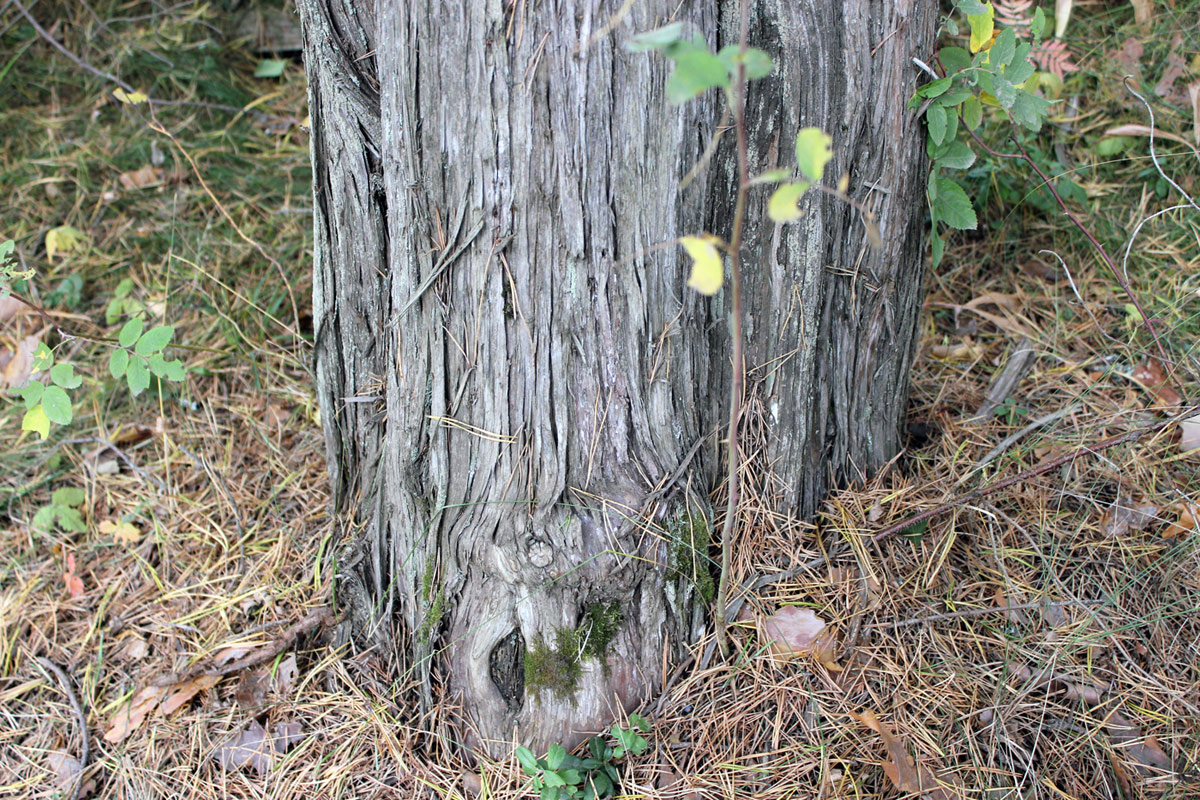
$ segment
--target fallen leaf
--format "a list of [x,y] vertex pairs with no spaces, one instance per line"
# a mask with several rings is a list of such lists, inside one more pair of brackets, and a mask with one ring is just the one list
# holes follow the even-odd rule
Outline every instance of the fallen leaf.
[[134,524],[125,521],[115,522],[108,520],[104,520],[99,524],[98,528],[100,532],[107,535],[111,535],[119,542],[126,545],[133,544],[140,540],[142,533]]
[[1115,751],[1133,763],[1134,771],[1143,778],[1160,777],[1164,774],[1174,774],[1174,763],[1163,750],[1155,736],[1144,736],[1143,732],[1119,712],[1114,711],[1107,718],[1105,726]]
[[84,244],[85,236],[82,232],[68,225],[64,225],[52,229],[45,234],[45,244],[48,260],[52,260],[56,254],[76,251]]
[[122,654],[124,658],[130,661],[137,662],[145,658],[149,649],[146,640],[135,634],[127,634],[127,638],[122,650]]
[[1176,81],[1185,75],[1187,70],[1187,63],[1177,49],[1173,48],[1168,55],[1161,78],[1154,88],[1155,93],[1163,98],[1167,98],[1175,93],[1174,88]]
[[866,708],[861,715],[852,715],[861,722],[880,736],[888,753],[889,760],[882,765],[885,773],[897,789],[905,793],[918,793],[926,800],[952,800],[961,796],[951,787],[941,783],[929,768],[914,761],[900,740],[894,736],[888,727],[878,719],[872,710]]
[[275,756],[266,732],[256,720],[252,720],[250,724],[238,734],[232,737],[219,749],[217,754],[219,763],[227,770],[239,768],[248,764],[261,776],[272,770]]
[[[47,755],[47,761],[50,768],[55,774],[57,788],[65,795],[69,795],[73,790],[83,771],[83,766],[76,757],[62,750],[52,750]],[[78,796],[85,796],[95,789],[94,782],[90,780],[79,787]]]
[[1185,504],[1180,510],[1178,520],[1165,530],[1161,535],[1165,538],[1176,538],[1186,536],[1197,531],[1197,524],[1190,504]]
[[163,717],[167,716],[190,701],[196,694],[213,686],[219,681],[219,676],[201,675],[170,687],[170,693],[158,708],[155,716]]
[[283,723],[277,723],[274,727],[273,749],[279,754],[283,754],[304,738],[303,725],[297,721]]
[[83,596],[85,590],[83,582],[76,574],[76,563],[74,553],[68,553],[66,559],[66,569],[63,574],[64,583],[69,593],[73,598],[78,599]]
[[1130,533],[1142,530],[1158,519],[1159,507],[1151,504],[1125,504],[1117,503],[1105,514],[1102,523],[1102,530],[1105,535],[1113,539]]
[[252,648],[247,646],[234,646],[223,649],[213,656],[213,660],[216,665],[221,666],[241,658],[250,652]]
[[6,321],[25,311],[30,310],[28,307],[14,296],[10,295],[4,297],[0,297],[0,322]]
[[0,389],[18,388],[26,385],[33,372],[34,354],[40,342],[40,335],[24,337],[16,342],[11,351],[11,356],[0,372]]
[[930,347],[929,352],[930,356],[939,360],[958,361],[974,360],[982,354],[979,346],[972,342],[969,341],[953,345],[934,345]]
[[1149,136],[1153,135],[1155,139],[1166,139],[1183,144],[1199,155],[1196,148],[1184,138],[1176,134],[1139,124],[1127,124],[1112,128],[1104,132],[1101,136]]
[[460,776],[464,788],[469,795],[473,797],[480,797],[483,792],[482,780],[479,775],[465,769]]
[[1193,137],[1197,144],[1200,145],[1200,81],[1194,81],[1187,86],[1188,96],[1192,107],[1193,121]]
[[826,628],[826,623],[818,617],[812,609],[784,606],[773,615],[765,619],[762,626],[763,638],[769,640],[769,650],[774,655],[785,658],[794,658],[807,655],[813,652]]
[[248,710],[253,710],[262,706],[265,701],[268,679],[268,672],[263,668],[242,673],[235,695],[235,699],[239,706]]
[[1135,20],[1138,25],[1145,25],[1149,23],[1153,15],[1153,0],[1130,0],[1131,4],[1134,8]]
[[1128,37],[1120,49],[1112,51],[1109,56],[1124,68],[1124,72],[1136,75],[1140,70],[1140,61],[1144,54],[1144,48],[1140,40],[1136,37]]
[[128,171],[120,174],[117,179],[125,190],[135,190],[155,186],[162,183],[163,171],[148,164],[136,170]]
[[1147,362],[1137,365],[1131,372],[1130,377],[1152,393],[1161,404],[1169,406],[1177,406],[1182,404],[1183,399],[1169,382],[1162,364],[1157,359],[1151,358]]
[[290,692],[299,673],[295,654],[291,653],[279,663],[275,671],[271,685],[272,692],[281,697],[286,697]]
[[1055,38],[1061,39],[1066,30],[1073,6],[1073,0],[1056,0],[1054,17],[1055,19]]
[[103,738],[110,743],[115,744],[122,741],[142,724],[146,717],[162,699],[170,687],[146,686],[137,692],[126,707],[118,711],[109,724],[109,728]]

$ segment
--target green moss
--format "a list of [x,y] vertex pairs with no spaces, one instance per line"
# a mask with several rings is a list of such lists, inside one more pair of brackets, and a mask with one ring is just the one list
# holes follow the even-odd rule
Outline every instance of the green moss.
[[583,651],[584,655],[602,661],[609,645],[623,622],[624,618],[618,601],[614,600],[608,603],[595,602],[587,606],[584,620],[578,631],[584,642]]
[[527,652],[524,661],[526,691],[537,692],[543,690],[551,691],[559,698],[570,698],[577,689],[582,670],[579,632],[565,627],[555,630],[555,639],[553,647],[540,638]]
[[418,640],[422,646],[427,646],[433,631],[440,624],[445,613],[445,600],[443,588],[439,587],[434,592],[435,568],[435,559],[431,558],[428,562],[422,576],[421,589],[421,596],[428,608],[418,631]]
[[708,552],[711,539],[711,534],[707,519],[704,515],[685,512],[672,519],[667,526],[671,538],[670,567],[677,579],[689,581],[706,602],[712,602],[716,593],[716,586],[708,567],[709,561]]

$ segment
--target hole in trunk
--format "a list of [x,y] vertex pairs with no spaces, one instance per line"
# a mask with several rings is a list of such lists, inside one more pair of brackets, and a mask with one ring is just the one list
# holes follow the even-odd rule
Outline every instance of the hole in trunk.
[[509,711],[517,712],[523,704],[525,675],[524,662],[525,641],[519,629],[515,628],[497,643],[492,650],[489,659],[490,678],[504,700]]

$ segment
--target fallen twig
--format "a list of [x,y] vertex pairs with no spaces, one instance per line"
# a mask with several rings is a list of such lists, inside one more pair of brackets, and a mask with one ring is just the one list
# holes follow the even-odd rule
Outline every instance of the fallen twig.
[[202,676],[223,677],[271,660],[284,651],[290,649],[298,638],[318,628],[334,623],[336,616],[330,607],[322,607],[314,610],[286,630],[275,640],[268,645],[254,651],[241,658],[222,665],[208,665],[203,662],[182,673],[173,673],[157,677],[149,682],[151,686],[162,686],[171,685]]
[[67,674],[48,658],[36,657],[36,663],[55,676],[60,684],[62,691],[66,694],[71,705],[80,734],[81,740],[80,754],[78,759],[80,767],[73,787],[69,796],[69,800],[76,800],[80,792],[89,758],[89,737],[84,713]]

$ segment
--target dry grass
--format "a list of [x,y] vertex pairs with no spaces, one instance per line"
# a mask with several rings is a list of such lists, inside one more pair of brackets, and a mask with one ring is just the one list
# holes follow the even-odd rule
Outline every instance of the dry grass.
[[[746,601],[729,663],[714,663],[712,638],[696,643],[692,661],[648,707],[651,749],[626,767],[624,793],[644,798],[861,798],[902,796],[885,774],[887,743],[861,720],[873,711],[911,757],[948,787],[925,796],[985,798],[1200,797],[1200,532],[1176,524],[1197,492],[1196,457],[1179,455],[1174,431],[1071,461],[1060,469],[941,516],[910,535],[875,544],[872,533],[913,513],[1162,416],[1155,391],[1128,378],[1156,347],[1130,320],[1108,274],[1060,223],[1010,218],[1011,228],[952,248],[932,282],[914,379],[911,447],[881,477],[831,496],[818,520],[804,524],[777,512],[775,480],[757,455],[770,432],[756,415],[749,424],[746,493],[732,567],[739,583],[761,585]],[[0,156],[15,237],[32,251],[46,227],[66,221],[87,227],[94,240],[89,254],[47,269],[44,287],[74,272],[84,278],[84,300],[62,320],[111,336],[100,321],[115,282],[132,275],[138,300],[176,325],[193,372],[183,389],[136,401],[100,381],[68,435],[48,447],[23,436],[10,406],[0,416],[5,508],[0,541],[0,796],[64,797],[54,765],[91,747],[84,781],[98,798],[486,797],[532,797],[515,762],[468,764],[442,736],[455,713],[445,706],[424,720],[375,654],[331,651],[319,637],[299,641],[296,678],[249,709],[240,676],[229,676],[115,744],[102,734],[136,689],[228,649],[269,643],[308,611],[330,603],[337,533],[328,517],[322,443],[300,345],[284,328],[297,322],[269,264],[241,239],[167,141],[156,139],[175,167],[163,189],[101,201],[119,172],[145,164],[152,136],[135,116],[99,103],[98,123],[56,94],[73,80],[36,41],[18,93],[0,119],[8,136]],[[181,109],[159,117],[188,150],[236,224],[289,268],[297,297],[307,297],[307,217],[283,212],[306,204],[304,137],[296,130]],[[1151,305],[1183,395],[1196,397],[1194,299],[1200,267],[1197,217],[1175,212],[1147,224],[1130,266],[1136,288]],[[811,608],[828,623],[839,643],[830,661],[770,656],[756,622],[786,604]],[[303,736],[267,773],[221,767],[219,749],[255,719],[268,729],[299,721]],[[1161,206],[1140,190],[1142,160],[1087,186],[1108,197],[1096,224],[1126,230]],[[1037,358],[1001,415],[981,425],[970,420],[1021,337],[1032,342]],[[87,533],[35,532],[28,521],[54,488],[84,487]],[[281,120],[303,118],[303,86],[294,73],[259,109]],[[1028,268],[1049,245],[1057,248],[1072,274],[1056,281]],[[171,37],[137,26],[107,59]],[[238,91],[271,94],[244,77],[253,67],[226,52]],[[98,530],[103,520],[132,522],[140,534],[128,544]],[[85,590],[72,598],[62,580],[69,553]],[[70,691],[37,659],[46,659],[69,675]],[[100,87],[91,83],[77,94],[93,104]],[[1121,508],[1147,507],[1133,525]],[[76,358],[103,363],[82,345]]]

